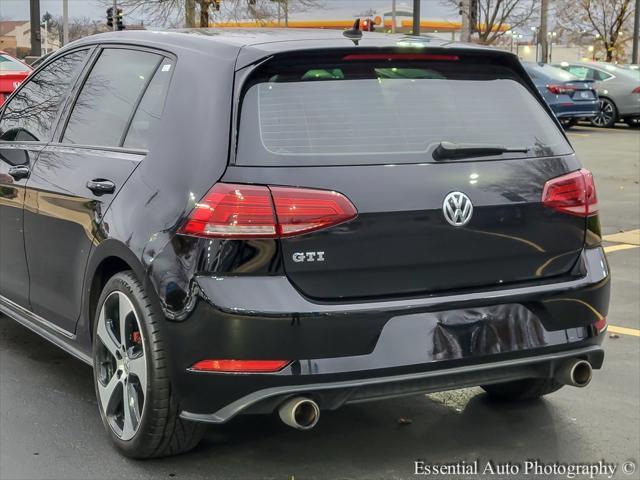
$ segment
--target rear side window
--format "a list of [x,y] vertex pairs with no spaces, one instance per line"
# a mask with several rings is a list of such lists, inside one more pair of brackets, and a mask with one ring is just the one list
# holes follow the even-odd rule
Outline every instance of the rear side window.
[[131,148],[147,149],[149,145],[149,137],[155,126],[159,121],[162,115],[173,68],[173,63],[170,59],[165,59],[149,84],[131,123],[125,139],[124,146]]
[[87,54],[87,50],[80,50],[54,60],[32,76],[28,77],[25,84],[6,106],[0,125],[0,139],[10,141],[26,141],[38,142],[49,141],[52,134],[59,111],[79,73]]
[[462,62],[455,56],[423,55],[400,55],[375,60],[378,55],[347,55],[328,64],[301,64],[297,62],[263,67],[246,87],[242,102],[236,163],[248,165],[320,165],[416,163],[434,161],[431,154],[441,142],[485,144],[530,148],[528,153],[508,153],[499,158],[509,158],[571,153],[571,148],[551,118],[515,72],[506,67],[485,62],[473,63]]
[[162,56],[142,51],[119,49],[104,49],[85,82],[73,108],[63,138],[64,143],[104,146],[121,146],[125,132],[140,98],[162,60]]

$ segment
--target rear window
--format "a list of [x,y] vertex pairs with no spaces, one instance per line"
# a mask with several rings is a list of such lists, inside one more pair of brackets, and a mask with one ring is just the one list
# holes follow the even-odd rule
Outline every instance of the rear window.
[[507,153],[498,158],[516,158],[572,153],[562,134],[544,109],[513,70],[486,62],[472,63],[459,61],[455,56],[424,55],[425,61],[419,60],[420,55],[395,55],[378,60],[378,55],[347,55],[331,62],[301,64],[299,60],[280,64],[273,62],[259,69],[245,87],[241,107],[236,163],[242,165],[325,165],[419,163],[433,161],[431,153],[441,142],[491,144],[509,147],[531,147],[528,153]]
[[529,64],[525,66],[527,70],[532,72],[538,76],[542,78],[546,78],[551,80],[565,82],[577,81],[580,79],[571,73],[561,68],[556,67],[546,64]]
[[30,68],[18,61],[12,58],[5,55],[0,55],[0,72],[26,72],[30,71]]

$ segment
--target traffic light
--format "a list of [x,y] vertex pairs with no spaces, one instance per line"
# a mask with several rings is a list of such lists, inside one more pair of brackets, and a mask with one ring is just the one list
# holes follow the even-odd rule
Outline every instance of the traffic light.
[[113,28],[113,22],[114,18],[113,13],[113,7],[111,7],[106,10],[107,15],[107,26],[111,28]]
[[478,21],[479,21],[478,15],[479,11],[479,7],[478,0],[471,0],[470,3],[470,24],[471,32],[473,32],[477,30]]
[[126,29],[126,27],[123,22],[123,18],[124,14],[122,8],[117,8],[117,15],[116,22],[117,30],[120,31]]

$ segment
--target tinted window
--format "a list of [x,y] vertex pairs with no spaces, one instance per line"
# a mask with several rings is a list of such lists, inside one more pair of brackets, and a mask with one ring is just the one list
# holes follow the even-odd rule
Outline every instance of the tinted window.
[[119,49],[106,49],[101,54],[86,81],[75,104],[64,134],[63,142],[79,144],[107,146],[120,146],[123,135],[140,96],[162,59],[159,55],[139,51]]
[[441,142],[490,144],[531,149],[527,154],[505,154],[502,158],[572,153],[571,149],[550,116],[513,71],[497,65],[425,62],[398,62],[397,66],[386,60],[384,66],[362,62],[352,65],[315,66],[311,69],[297,65],[283,66],[283,72],[269,71],[247,88],[243,100],[236,163],[268,165],[384,164],[433,161],[431,154]]
[[600,81],[605,80],[612,77],[613,76],[609,74],[598,70],[593,70],[593,78]]
[[556,81],[564,82],[568,82],[578,80],[578,77],[567,71],[560,68],[556,67],[546,64],[541,65],[539,64],[527,64],[525,67],[530,74],[537,73],[539,77],[545,78]]
[[172,62],[169,60],[165,60],[157,71],[147,88],[142,99],[131,124],[124,143],[125,147],[145,149],[148,148],[149,138],[151,132],[161,117],[171,77],[172,67]]
[[46,141],[50,139],[58,112],[79,72],[88,51],[84,50],[69,54],[55,60],[40,71],[28,79],[24,86],[7,105],[0,124],[0,136],[1,140],[20,141]]
[[569,66],[567,68],[569,72],[581,80],[593,80],[592,70],[585,67],[579,66]]

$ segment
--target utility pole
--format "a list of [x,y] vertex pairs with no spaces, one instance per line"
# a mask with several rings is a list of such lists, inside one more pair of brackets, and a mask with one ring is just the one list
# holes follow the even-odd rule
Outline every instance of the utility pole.
[[548,48],[548,14],[549,0],[541,0],[540,25],[538,32],[538,41],[541,46],[541,57],[540,61],[547,63],[549,55]]
[[185,28],[195,28],[195,11],[196,5],[195,0],[185,0]]
[[396,33],[396,0],[392,0],[392,33]]
[[413,0],[413,22],[412,35],[420,35],[420,22],[421,16],[420,12],[421,0]]
[[640,0],[636,0],[635,5],[634,21],[633,38],[632,59],[632,63],[636,64],[640,63],[640,54],[639,50],[640,34]]
[[63,45],[65,45],[69,43],[69,25],[68,4],[68,0],[63,0]]
[[41,56],[42,52],[41,41],[40,12],[40,5],[39,0],[30,0],[30,31],[31,51],[31,55],[37,57]]
[[461,23],[460,42],[471,42],[471,12],[470,10],[471,4],[470,0],[461,0],[459,4],[459,13],[461,16]]

